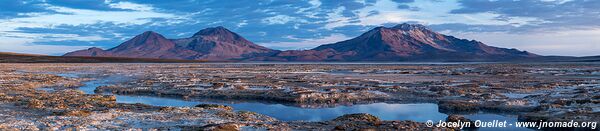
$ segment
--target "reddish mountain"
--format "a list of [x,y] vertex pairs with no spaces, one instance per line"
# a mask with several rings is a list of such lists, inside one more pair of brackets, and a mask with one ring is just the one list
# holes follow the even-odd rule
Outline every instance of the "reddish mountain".
[[176,39],[169,40],[157,33],[149,31],[141,34],[113,48],[107,50],[103,50],[99,48],[93,48],[68,53],[64,56],[91,56],[114,57],[150,58],[173,59],[204,60],[229,60],[240,59],[257,55],[277,53],[277,51],[273,50],[257,45],[230,31],[222,27],[217,27],[215,28],[208,28],[200,31],[190,38]]
[[259,55],[269,55],[274,53],[278,51],[276,51],[253,43],[249,41],[237,34],[223,27],[219,26],[220,27],[210,28],[204,29],[196,33],[190,38],[176,39],[171,40],[176,43],[180,47],[187,49],[192,50],[199,53],[204,55],[192,59],[220,60],[227,59],[242,59]]
[[528,52],[511,49],[499,48],[486,45],[480,42],[471,40],[459,39],[452,36],[448,36],[437,33],[429,29],[422,25],[414,24],[401,24],[390,28],[384,27],[377,27],[357,37],[352,39],[331,44],[322,45],[311,50],[299,51],[287,51],[281,52],[270,58],[258,58],[265,60],[307,61],[410,61],[489,61],[519,59],[539,56]]
[[161,35],[154,32],[146,32],[133,38],[116,47],[106,50],[95,48],[68,53],[64,56],[89,56],[122,57],[149,58],[201,60],[235,60],[258,61],[502,61],[534,58],[540,56],[524,51],[489,46],[478,41],[462,39],[437,33],[422,25],[414,24],[402,24],[392,27],[377,27],[355,38],[331,44],[322,45],[310,50],[280,51],[267,48],[253,43],[223,27],[208,28],[195,33],[191,38],[173,39],[167,39]]
[[194,55],[198,54],[192,51],[181,48],[177,48],[174,43],[163,36],[155,32],[147,31],[123,43],[116,47],[106,50],[112,56],[123,57],[146,58],[151,58],[174,59],[180,59],[183,57],[189,57],[190,55]]
[[181,48],[177,48],[175,44],[171,41],[167,39],[163,36],[157,33],[151,31],[147,31],[123,43],[116,47],[107,50],[103,50],[99,48],[92,48],[85,50],[76,51],[65,54],[65,56],[90,56],[113,57],[119,57],[142,58],[149,58],[172,59],[181,59],[188,56],[197,54],[195,52]]

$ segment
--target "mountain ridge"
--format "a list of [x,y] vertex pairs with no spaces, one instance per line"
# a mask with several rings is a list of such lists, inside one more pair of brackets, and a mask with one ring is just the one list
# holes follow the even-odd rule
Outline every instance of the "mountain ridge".
[[276,50],[269,49],[253,43],[223,27],[217,27],[204,29],[187,38],[173,39],[168,39],[158,33],[151,31],[147,31],[115,47],[105,50],[95,47],[85,50],[81,50],[67,53],[63,56],[92,56],[115,57],[151,58],[168,59],[204,60],[212,60],[216,61],[241,59],[247,56],[276,52]]
[[541,57],[540,55],[518,50],[489,46],[479,41],[462,39],[438,33],[421,24],[408,24],[404,23],[391,27],[376,27],[354,38],[329,44],[324,44],[309,50],[294,50],[283,51],[271,49],[253,43],[240,35],[221,26],[203,29],[188,38],[168,39],[155,32],[147,31],[113,48],[106,50],[93,48],[68,53],[64,56],[102,56],[117,57],[162,58],[196,60],[231,60],[254,61],[447,61],[504,61],[514,59],[523,59]]

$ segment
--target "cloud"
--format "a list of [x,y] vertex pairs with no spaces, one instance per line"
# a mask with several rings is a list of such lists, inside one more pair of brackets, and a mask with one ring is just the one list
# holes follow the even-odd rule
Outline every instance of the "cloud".
[[49,12],[45,8],[41,6],[42,2],[36,2],[34,1],[30,2],[15,0],[9,0],[5,1],[2,1],[2,4],[0,4],[0,19],[12,18],[16,17],[20,17],[24,14],[36,13]]
[[134,3],[128,2],[120,2],[116,3],[112,3],[108,4],[110,6],[108,7],[119,9],[125,9],[139,11],[150,11],[154,9],[154,8],[148,5]]
[[62,45],[41,45],[31,44],[33,41],[30,39],[17,38],[5,37],[4,38],[0,37],[1,40],[2,38],[2,42],[0,42],[0,51],[5,52],[27,53],[34,54],[41,54],[60,55],[64,54],[66,52],[83,49],[89,48],[91,46],[84,46],[68,45],[70,46]]
[[[72,40],[77,41],[95,41],[108,40],[108,38],[104,38],[98,35],[80,36],[82,35],[74,34],[63,34],[49,33],[45,33],[41,34],[41,33],[36,34],[22,33],[12,33],[10,34],[2,34],[2,37],[0,37],[1,38],[14,38],[29,39],[34,41],[32,42],[38,42],[59,41],[68,41]],[[38,38],[45,38],[43,39],[36,39]]]
[[277,16],[268,17],[263,19],[262,22],[263,23],[271,25],[276,24],[286,24],[286,23],[294,21],[299,22],[306,22],[306,20],[301,19],[294,17],[293,17],[286,15],[275,15]]
[[600,25],[597,21],[600,21],[600,13],[598,10],[600,7],[600,1],[588,0],[526,0],[518,1],[500,0],[496,1],[478,0],[464,0],[459,1],[461,8],[452,10],[451,13],[456,14],[492,13],[497,14],[509,20],[526,17],[529,18],[534,18],[540,21],[536,24],[532,24],[529,26],[525,26],[522,28],[533,30],[547,29],[552,30],[556,29],[556,27],[563,28],[599,27]]
[[[129,9],[115,11],[99,10],[79,9],[52,5],[50,4],[41,4],[44,10],[50,11],[46,13],[30,13],[24,14],[20,17],[5,19],[0,19],[0,34],[0,39],[3,39],[2,43],[2,51],[8,50],[18,52],[22,52],[29,49],[25,47],[36,49],[42,47],[50,49],[56,49],[51,46],[56,46],[58,50],[64,51],[63,49],[81,48],[83,46],[75,45],[71,48],[66,48],[67,45],[35,45],[39,43],[67,41],[79,41],[83,42],[96,41],[103,41],[113,38],[105,38],[100,35],[90,34],[82,35],[74,33],[70,34],[62,32],[28,32],[27,30],[39,28],[40,29],[56,29],[62,26],[70,26],[75,27],[79,26],[102,25],[109,23],[123,27],[130,25],[139,25],[153,22],[153,19],[178,19],[177,15],[173,14],[163,13],[154,11],[152,7],[128,2],[110,3],[110,7],[121,9]],[[55,53],[55,51],[48,51],[45,53]],[[80,27],[82,30],[84,27]]]
[[351,38],[347,36],[342,34],[335,33],[321,38],[313,39],[305,39],[297,38],[293,36],[286,36],[285,38],[289,39],[294,41],[286,42],[277,42],[261,43],[257,43],[259,44],[266,47],[281,49],[286,50],[310,49],[320,45],[338,42],[344,40],[350,39]]
[[317,8],[318,7],[323,3],[319,0],[309,0],[311,1],[307,2],[311,4],[313,8]]
[[595,29],[581,30],[560,30],[548,31],[537,33],[534,32],[519,34],[504,32],[445,32],[456,37],[479,40],[489,45],[509,48],[515,48],[529,51],[535,53],[546,55],[580,56],[586,56],[599,55],[600,45],[599,40],[600,42],[600,28],[593,28]]
[[[520,26],[529,24],[533,21],[542,21],[532,17],[520,16],[516,16],[501,20],[495,18],[501,17],[503,15],[489,12],[481,12],[465,14],[448,14],[454,9],[458,9],[460,4],[450,1],[445,1],[441,2],[435,1],[421,1],[405,4],[409,7],[418,8],[418,10],[402,10],[397,8],[403,4],[389,0],[379,0],[369,6],[353,11],[357,15],[354,17],[346,17],[341,14],[347,9],[342,7],[338,8],[333,12],[328,15],[330,19],[324,28],[329,29],[351,25],[372,26],[379,26],[388,23],[400,23],[412,21],[424,24],[433,24],[464,23],[486,25],[509,25]],[[371,12],[377,12],[375,14]]]
[[242,27],[248,25],[247,20],[243,20],[239,23],[238,23],[237,27]]

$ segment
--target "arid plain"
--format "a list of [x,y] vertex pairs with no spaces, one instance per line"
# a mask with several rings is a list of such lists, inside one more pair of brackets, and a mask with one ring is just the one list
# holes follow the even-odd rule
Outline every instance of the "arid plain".
[[[496,119],[510,119],[514,121],[600,121],[600,66],[596,63],[541,63],[537,64],[499,63],[311,63],[256,63],[150,64],[0,64],[0,117],[0,130],[83,129],[181,129],[185,130],[208,129],[212,130],[227,129],[284,129],[293,130],[330,129],[349,130],[355,129],[420,130],[430,130],[421,118],[439,119],[444,121],[478,119],[486,115]],[[381,112],[385,107],[407,105],[407,109],[413,108],[418,113],[389,118],[386,113],[401,113],[403,108],[394,108]],[[338,108],[343,113],[301,114],[305,112],[326,112]],[[319,118],[308,119],[306,115]],[[279,109],[273,112],[267,108]]]

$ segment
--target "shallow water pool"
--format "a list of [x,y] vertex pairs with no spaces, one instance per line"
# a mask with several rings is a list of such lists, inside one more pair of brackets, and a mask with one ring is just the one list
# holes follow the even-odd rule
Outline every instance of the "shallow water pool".
[[[376,116],[384,120],[410,120],[420,122],[425,122],[429,120],[436,122],[441,120],[444,121],[448,115],[443,113],[439,112],[437,104],[429,103],[405,104],[376,103],[347,106],[339,106],[328,108],[304,108],[280,104],[253,102],[244,102],[208,101],[188,101],[179,99],[159,97],[149,96],[138,96],[116,95],[118,103],[139,103],[157,106],[174,106],[178,107],[195,106],[199,104],[218,104],[230,106],[239,111],[251,111],[270,116],[283,121],[323,121],[330,120],[345,114],[362,113],[368,113]],[[473,120],[489,121],[496,120],[504,121],[505,120],[509,123],[517,122],[517,117],[494,114],[476,113],[464,115],[466,117]],[[109,84],[110,80],[99,79],[83,83],[86,84],[78,89],[88,94],[93,94],[96,87]],[[524,128],[516,128],[483,128],[478,130],[484,131],[487,130],[531,130]]]

